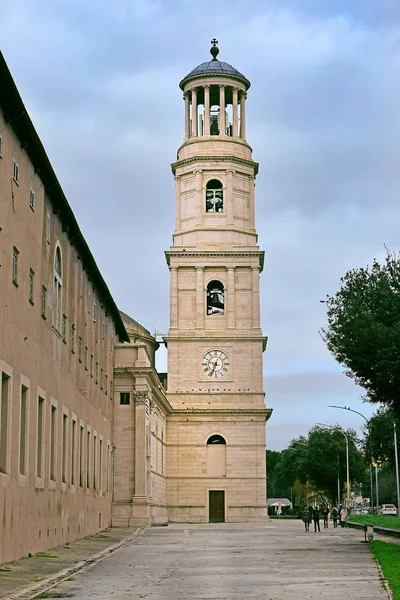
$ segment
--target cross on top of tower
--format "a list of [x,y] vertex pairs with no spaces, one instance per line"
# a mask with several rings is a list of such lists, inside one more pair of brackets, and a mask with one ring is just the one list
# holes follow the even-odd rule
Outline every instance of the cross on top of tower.
[[213,56],[213,60],[217,60],[216,56],[217,57],[219,53],[219,48],[217,47],[218,41],[215,37],[211,41],[212,46],[210,50],[211,55]]

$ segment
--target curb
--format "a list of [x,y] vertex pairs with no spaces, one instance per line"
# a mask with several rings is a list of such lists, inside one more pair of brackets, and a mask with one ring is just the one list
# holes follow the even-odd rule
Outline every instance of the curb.
[[138,528],[133,534],[121,541],[91,556],[87,559],[81,561],[72,566],[62,570],[35,584],[27,586],[14,592],[7,596],[2,597],[2,600],[11,600],[24,599],[29,600],[33,598],[38,594],[48,590],[56,586],[70,576],[89,567],[98,562],[103,558],[110,554],[127,545],[137,537],[145,532],[145,528]]

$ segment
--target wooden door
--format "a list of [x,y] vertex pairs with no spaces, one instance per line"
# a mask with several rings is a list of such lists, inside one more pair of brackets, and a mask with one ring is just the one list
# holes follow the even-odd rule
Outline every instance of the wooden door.
[[209,491],[209,522],[214,523],[225,522],[225,491]]

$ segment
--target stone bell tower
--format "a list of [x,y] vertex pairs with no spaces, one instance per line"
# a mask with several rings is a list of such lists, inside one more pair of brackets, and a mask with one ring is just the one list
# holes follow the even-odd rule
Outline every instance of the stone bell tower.
[[214,38],[211,50],[212,59],[199,65],[180,82],[185,104],[185,137],[172,168],[176,184],[176,219],[172,247],[166,253],[170,274],[170,329],[165,339],[168,350],[168,399],[174,410],[168,418],[167,437],[167,505],[169,521],[233,522],[263,520],[267,517],[266,497],[265,424],[271,413],[264,403],[262,356],[267,344],[260,327],[259,277],[263,267],[264,253],[258,249],[255,224],[254,185],[259,165],[252,160],[252,150],[246,140],[246,100],[250,82],[230,64],[218,60],[218,43]]

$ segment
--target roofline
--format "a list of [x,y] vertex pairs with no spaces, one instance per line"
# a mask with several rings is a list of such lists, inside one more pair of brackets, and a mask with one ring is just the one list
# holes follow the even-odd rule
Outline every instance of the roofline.
[[205,72],[207,73],[189,74],[180,81],[179,86],[183,92],[187,82],[197,79],[219,78],[224,77],[236,80],[241,82],[245,84],[246,90],[247,90],[252,86],[249,80],[243,76],[232,74],[220,72],[221,73]]
[[83,235],[51,164],[44,147],[32,122],[8,67],[2,52],[0,50],[0,106],[3,111],[6,124],[10,125],[34,167],[45,188],[45,192],[52,202],[54,212],[58,214],[63,225],[63,231],[67,232],[70,243],[76,248],[82,260],[84,267],[98,292],[102,297],[113,318],[120,341],[130,341],[127,333],[115,302],[99,270],[95,260]]

